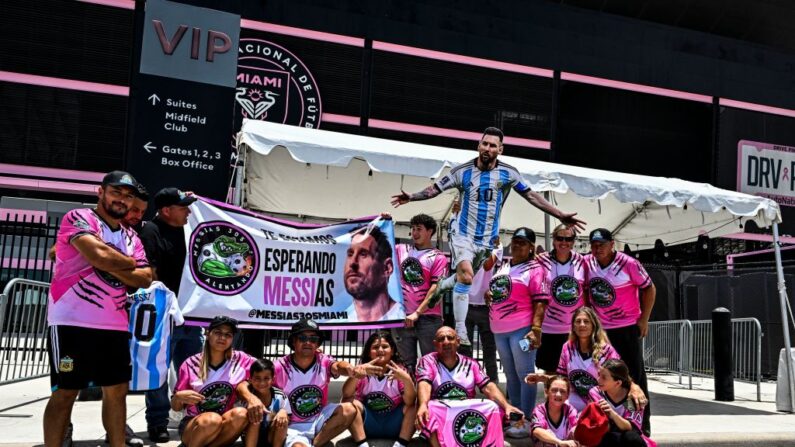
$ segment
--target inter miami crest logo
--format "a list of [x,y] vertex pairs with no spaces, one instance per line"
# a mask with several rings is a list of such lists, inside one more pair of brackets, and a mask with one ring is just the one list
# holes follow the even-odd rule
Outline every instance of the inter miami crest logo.
[[479,412],[474,410],[464,410],[456,416],[453,422],[453,428],[457,444],[462,447],[479,447],[485,437],[487,428],[487,422],[485,416]]
[[614,289],[610,283],[602,278],[592,278],[589,282],[589,286],[592,299],[595,305],[601,307],[608,307],[614,302],[616,297]]
[[489,286],[492,296],[492,304],[498,304],[503,302],[509,298],[511,293],[512,285],[510,277],[507,275],[500,275],[495,277],[490,281]]
[[292,411],[302,418],[309,418],[319,413],[322,408],[322,393],[319,387],[312,385],[304,385],[297,388],[290,393],[289,398]]
[[295,125],[311,128],[318,128],[321,120],[322,108],[318,87],[311,73],[301,60],[285,48],[265,40],[248,38],[240,38],[239,51],[236,100],[239,117]]
[[221,221],[212,221],[200,225],[193,230],[190,240],[191,271],[194,279],[199,286],[220,295],[235,295],[247,289],[253,282],[258,270],[259,256],[257,247],[252,237],[245,231],[231,224]]
[[574,370],[569,373],[570,382],[576,393],[583,398],[587,397],[591,388],[598,385],[597,381],[594,377],[584,370]]
[[199,412],[215,412],[223,415],[233,391],[231,384],[224,382],[214,382],[201,390],[200,393],[204,396],[204,400],[198,405]]
[[413,257],[409,257],[401,263],[401,270],[403,279],[405,283],[414,286],[422,285],[424,281],[422,273],[423,273],[422,267],[419,261]]
[[551,285],[553,298],[561,305],[569,307],[576,304],[580,295],[580,288],[579,284],[575,278],[568,275],[560,275],[554,279]]

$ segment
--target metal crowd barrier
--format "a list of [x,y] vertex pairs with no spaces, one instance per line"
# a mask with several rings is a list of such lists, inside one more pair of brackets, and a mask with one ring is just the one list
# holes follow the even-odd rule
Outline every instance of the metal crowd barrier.
[[47,330],[46,311],[49,283],[18,278],[8,282],[0,298],[0,385],[46,376],[49,372],[46,334]]
[[[650,371],[666,371],[679,374],[679,384],[682,384],[682,376],[688,376],[688,388],[692,390],[692,376],[710,377],[714,375],[713,367],[712,320],[672,320],[666,321],[650,322],[648,335],[643,342],[646,369]],[[763,333],[759,321],[754,318],[732,318],[732,338],[733,376],[737,380],[755,383],[757,390],[757,401],[761,401],[761,354]]]

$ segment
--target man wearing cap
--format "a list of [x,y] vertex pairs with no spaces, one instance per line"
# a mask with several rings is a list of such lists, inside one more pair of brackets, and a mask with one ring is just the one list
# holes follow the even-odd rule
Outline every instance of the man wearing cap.
[[512,188],[533,206],[559,219],[565,224],[583,229],[585,223],[576,217],[576,213],[564,213],[531,189],[517,169],[497,160],[503,151],[503,132],[494,126],[485,129],[478,145],[478,158],[455,167],[450,172],[422,191],[412,194],[402,192],[392,197],[391,204],[396,207],[410,202],[430,199],[449,189],[456,189],[462,194],[461,209],[456,233],[452,236],[451,250],[454,254],[452,267],[456,268],[456,274],[440,282],[436,294],[453,288],[453,309],[456,330],[460,337],[462,345],[470,345],[465,323],[469,302],[469,293],[473,277],[481,262],[491,254],[493,238],[498,235],[501,210]]
[[[140,237],[153,270],[154,278],[164,283],[167,288],[178,295],[181,278],[186,255],[184,227],[191,212],[189,206],[198,198],[173,187],[167,187],[157,192],[154,197],[154,203],[157,213],[153,220],[146,223],[140,231]],[[155,442],[166,442],[170,439],[167,429],[169,408],[168,387],[165,383],[161,388],[146,393],[146,415],[149,438]],[[171,342],[172,363],[177,370],[188,357],[201,351],[203,342],[201,328],[196,326],[179,326],[174,329]]]
[[122,220],[122,224],[132,229],[138,233],[142,230],[143,224],[143,217],[147,209],[150,197],[146,189],[142,184],[138,184],[136,188],[136,193],[133,202],[126,215]]
[[[309,319],[301,319],[292,326],[287,345],[294,351],[274,362],[275,373],[273,383],[287,395],[292,410],[285,447],[301,447],[322,446],[345,430],[353,423],[363,424],[361,415],[353,404],[349,402],[337,404],[328,402],[328,386],[331,379],[342,376],[361,378],[383,372],[380,366],[366,364],[355,367],[345,361],[338,361],[332,357],[318,351],[322,339],[317,323]],[[357,447],[367,447],[367,439],[353,440]]]
[[[646,396],[649,396],[643,358],[641,338],[647,335],[649,318],[656,298],[656,289],[650,277],[638,260],[624,253],[615,251],[615,243],[612,233],[603,227],[592,231],[589,236],[591,251],[584,260],[588,270],[588,283],[590,303],[603,324],[611,343],[628,367],[631,377],[641,388]],[[648,436],[650,407],[644,413],[643,429]]]
[[[502,410],[506,416],[515,421],[522,421],[524,416],[521,410],[510,404],[500,390],[482,370],[479,364],[473,359],[458,353],[460,340],[454,329],[444,325],[436,333],[434,339],[435,352],[426,355],[421,358],[417,367],[418,408],[416,425],[426,439],[434,446],[476,445],[495,446],[503,446]],[[487,399],[475,399],[476,388],[480,390]]]
[[75,209],[65,215],[58,231],[55,252],[55,266],[48,299],[49,351],[50,357],[52,395],[46,407],[43,419],[45,446],[61,445],[75,399],[80,389],[96,385],[102,386],[103,395],[103,424],[107,429],[110,446],[119,447],[125,445],[126,395],[131,375],[128,326],[129,322],[126,308],[127,288],[149,287],[153,276],[141,243],[134,231],[120,225],[137,195],[137,182],[129,173],[114,170],[105,176],[98,190],[98,203],[95,209]]

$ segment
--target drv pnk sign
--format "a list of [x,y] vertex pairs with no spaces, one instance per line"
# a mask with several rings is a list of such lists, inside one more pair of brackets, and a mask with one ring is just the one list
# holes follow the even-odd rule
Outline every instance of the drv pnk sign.
[[785,206],[795,206],[795,147],[743,140],[738,143],[738,156],[737,187],[738,191],[770,198]]

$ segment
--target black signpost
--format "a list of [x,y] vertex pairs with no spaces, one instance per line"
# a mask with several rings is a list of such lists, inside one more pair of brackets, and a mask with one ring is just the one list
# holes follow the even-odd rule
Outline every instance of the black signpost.
[[235,84],[240,17],[233,14],[160,0],[148,0],[143,17],[140,64],[133,74],[125,168],[153,193],[164,187],[173,186],[219,200],[225,200],[229,186],[229,165],[232,152],[230,137],[234,131]]

